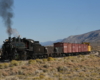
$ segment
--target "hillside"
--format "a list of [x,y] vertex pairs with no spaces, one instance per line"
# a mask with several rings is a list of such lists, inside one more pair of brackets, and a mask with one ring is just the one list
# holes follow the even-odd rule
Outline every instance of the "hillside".
[[75,43],[88,42],[94,43],[95,42],[100,42],[100,30],[95,30],[97,31],[92,31],[84,34],[72,36],[69,36],[69,37],[62,40],[62,42],[68,42]]

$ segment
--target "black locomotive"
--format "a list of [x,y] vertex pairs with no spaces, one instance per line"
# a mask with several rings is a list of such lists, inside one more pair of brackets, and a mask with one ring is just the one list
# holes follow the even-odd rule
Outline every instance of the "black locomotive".
[[12,37],[14,38],[8,37],[10,38],[5,40],[3,45],[2,46],[2,50],[1,59],[4,60],[14,60],[12,59],[20,60],[33,59],[39,57],[37,58],[47,57],[48,56],[47,51],[47,47],[46,49],[43,45],[42,47],[40,43],[39,45],[39,41],[35,41],[31,39],[27,39],[25,38],[21,39],[19,36],[18,38]]

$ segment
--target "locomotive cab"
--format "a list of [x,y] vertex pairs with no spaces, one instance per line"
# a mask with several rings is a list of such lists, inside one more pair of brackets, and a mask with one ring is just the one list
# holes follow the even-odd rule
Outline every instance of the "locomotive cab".
[[28,58],[35,58],[39,56],[43,56],[44,52],[44,46],[40,46],[42,45],[38,42],[40,41],[35,41],[31,39],[29,39],[23,38],[23,42],[25,43],[26,49],[28,56]]

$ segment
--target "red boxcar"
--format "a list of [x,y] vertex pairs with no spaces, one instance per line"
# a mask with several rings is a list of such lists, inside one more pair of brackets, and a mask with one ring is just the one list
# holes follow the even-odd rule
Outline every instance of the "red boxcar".
[[71,43],[63,43],[64,47],[63,45],[63,53],[71,53],[72,52]]
[[88,51],[88,45],[84,44],[83,45],[83,51],[86,52]]
[[[58,50],[60,49],[60,53],[77,53],[77,52],[87,52],[88,51],[88,45],[85,44],[79,44],[79,43],[63,43],[63,42],[54,43],[54,48],[56,48]],[[59,52],[59,51],[58,52]]]

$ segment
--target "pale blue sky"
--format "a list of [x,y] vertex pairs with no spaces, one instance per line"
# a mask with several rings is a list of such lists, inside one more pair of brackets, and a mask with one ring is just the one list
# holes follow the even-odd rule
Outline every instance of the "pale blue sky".
[[[17,29],[17,30],[23,39],[23,37],[29,38],[40,41],[41,42],[50,41],[54,41],[58,39],[61,39],[66,38],[71,35],[76,35],[85,33],[91,31],[98,30],[100,26],[100,0],[14,0],[14,5],[13,10],[14,16],[12,20],[13,21],[12,28]],[[6,32],[6,28],[3,23],[1,16],[0,19],[0,45],[7,37],[8,39],[8,35]]]

